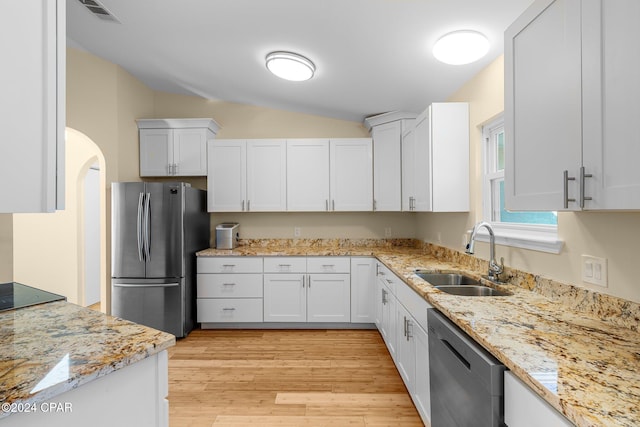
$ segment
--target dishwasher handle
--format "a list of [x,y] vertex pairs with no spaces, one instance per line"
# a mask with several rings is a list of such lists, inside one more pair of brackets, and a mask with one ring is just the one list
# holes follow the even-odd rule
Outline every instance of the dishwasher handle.
[[452,346],[448,341],[444,339],[440,339],[440,340],[450,352],[454,354],[457,359],[465,366],[467,370],[470,370],[471,365],[469,361]]

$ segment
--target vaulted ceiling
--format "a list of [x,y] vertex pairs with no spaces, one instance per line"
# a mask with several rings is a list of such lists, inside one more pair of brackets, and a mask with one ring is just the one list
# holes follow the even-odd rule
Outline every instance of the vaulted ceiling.
[[[463,84],[503,52],[503,31],[531,4],[529,0],[98,0],[119,22],[99,19],[78,0],[67,0],[67,32],[69,45],[81,48],[121,66],[155,90],[177,93],[358,121],[369,115],[396,110],[420,113],[431,102],[444,101]],[[484,32],[491,44],[489,55],[475,63],[459,66],[446,65],[437,61],[431,53],[432,46],[441,35],[459,29],[469,29]],[[279,79],[267,71],[264,60],[269,51],[296,51],[312,60],[318,69],[314,78],[305,82],[291,82]]]

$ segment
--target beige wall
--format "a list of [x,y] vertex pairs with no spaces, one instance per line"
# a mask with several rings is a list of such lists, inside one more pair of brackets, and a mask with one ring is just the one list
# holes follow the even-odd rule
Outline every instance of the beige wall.
[[[564,241],[562,252],[558,255],[502,246],[497,247],[497,257],[503,256],[508,266],[634,301],[640,302],[640,284],[635,277],[637,270],[636,242],[640,240],[640,213],[603,213],[586,212],[582,213],[558,213],[558,231],[560,239]],[[467,214],[419,214],[417,225],[417,237],[435,243],[437,232],[441,233],[443,246],[461,250],[462,234],[476,222],[482,220],[482,194],[481,177],[482,169],[481,134],[482,126],[504,110],[504,77],[503,58],[500,57],[456,92],[449,100],[470,102],[471,213]],[[581,279],[581,254],[608,258],[609,288],[603,288],[583,283]],[[477,253],[482,259],[488,259],[488,245],[479,243]]]
[[[96,161],[103,169],[104,159],[96,145],[80,132],[68,130],[66,141],[65,170],[65,210],[49,214],[13,214],[13,234],[14,238],[13,253],[14,280],[32,286],[65,296],[69,302],[80,304],[84,299],[84,184],[87,171]],[[102,271],[106,273],[103,262]]]

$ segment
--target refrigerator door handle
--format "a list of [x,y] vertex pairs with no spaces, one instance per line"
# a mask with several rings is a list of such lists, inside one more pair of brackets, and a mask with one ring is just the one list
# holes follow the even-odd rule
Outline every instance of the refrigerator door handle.
[[146,261],[150,261],[151,257],[150,248],[150,241],[151,237],[150,236],[151,228],[150,221],[151,223],[150,201],[151,193],[146,193],[144,205],[144,236],[145,258]]
[[114,283],[113,285],[114,287],[129,288],[140,288],[157,287],[164,288],[175,287],[180,286],[180,283],[176,283],[156,284],[138,284]]
[[137,215],[137,244],[139,261],[143,263],[143,235],[142,237],[143,229],[142,219],[143,217],[143,205],[144,193],[141,192],[139,195]]

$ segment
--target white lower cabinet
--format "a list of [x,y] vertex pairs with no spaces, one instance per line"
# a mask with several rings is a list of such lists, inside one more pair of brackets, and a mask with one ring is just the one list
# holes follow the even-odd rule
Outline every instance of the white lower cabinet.
[[571,427],[573,424],[546,402],[513,374],[510,372],[505,372],[504,377],[504,396],[505,424],[509,427],[536,427],[540,426],[551,427]]
[[428,341],[426,314],[431,305],[411,289],[388,269],[379,262],[376,268],[377,272],[376,323],[400,374],[423,421],[427,426],[430,422],[430,395]]
[[[350,259],[341,257],[322,257],[298,258],[298,262],[291,262],[296,258],[281,258],[275,257],[267,260],[274,265],[265,265],[264,288],[264,322],[307,322],[350,323]],[[272,271],[290,271],[286,273],[267,273]],[[306,265],[299,261],[304,260]],[[281,269],[286,266],[286,270]]]

